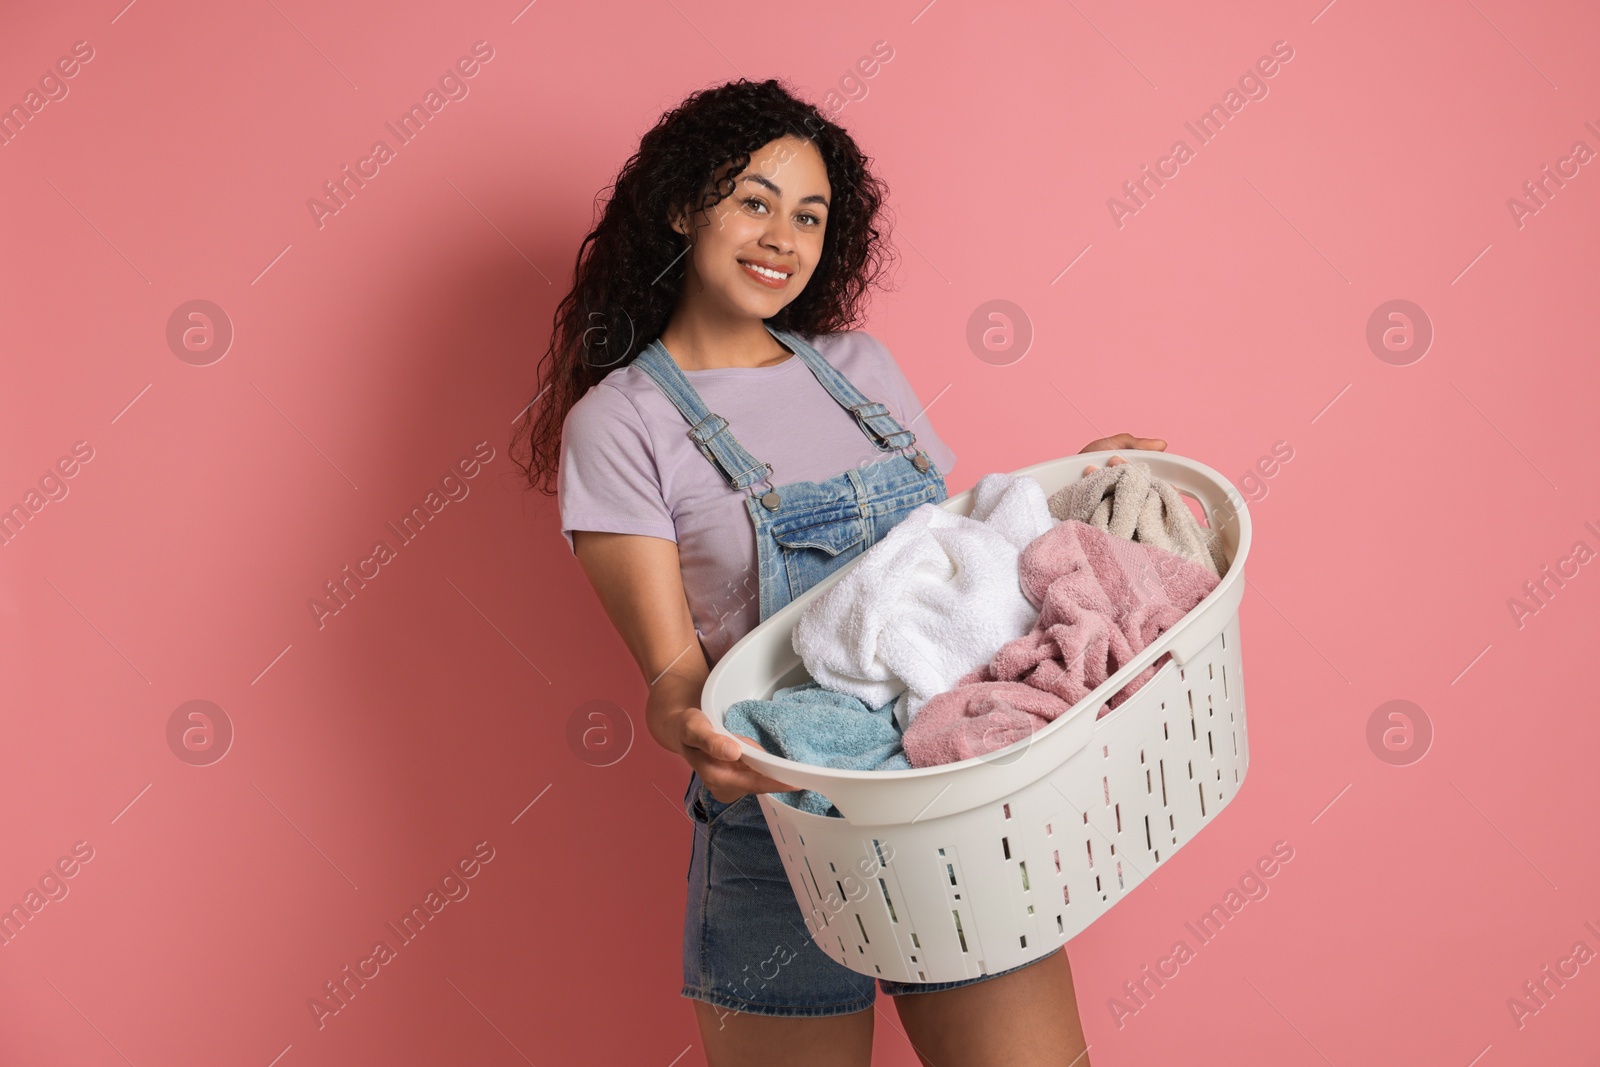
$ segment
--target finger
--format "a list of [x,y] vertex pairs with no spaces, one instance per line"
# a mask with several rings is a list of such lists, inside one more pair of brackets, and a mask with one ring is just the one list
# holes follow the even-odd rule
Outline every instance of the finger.
[[685,730],[683,740],[686,745],[695,748],[715,759],[729,761],[740,758],[741,750],[736,741],[715,729],[708,718],[698,709],[694,709]]
[[745,741],[749,742],[752,746],[761,751],[767,751],[756,739],[740,734],[733,735]]
[[802,787],[781,782],[747,768],[722,766],[707,769],[700,777],[708,789],[720,801],[726,803],[748,793],[788,792]]
[[718,801],[725,805],[730,805],[752,791],[747,789],[731,787],[725,784],[713,786],[710,780],[702,778],[706,791]]
[[790,791],[802,787],[780,781],[769,776],[752,766],[742,758],[732,766],[739,776],[740,781],[748,791],[764,792],[777,791]]
[[750,772],[749,778],[744,780],[746,790],[752,792],[788,792],[803,788],[795,785],[782,782],[757,772]]
[[752,772],[751,778],[748,780],[747,791],[754,792],[789,792],[805,788],[793,784],[785,783],[762,774]]
[[[707,785],[736,792],[761,791],[788,791],[799,787],[778,781],[763,774],[747,763],[736,752],[736,758],[724,759],[686,737],[684,743],[683,757]],[[758,750],[765,751],[753,740],[742,735],[735,735],[752,743]],[[715,740],[733,744],[730,738],[717,734]]]
[[771,791],[790,791],[801,787],[770,777],[741,758],[736,761],[724,763],[720,762],[706,768],[713,778],[708,778],[702,773],[702,778],[707,781],[720,780],[735,789],[764,792]]
[[1105,440],[1108,449],[1132,448],[1141,450],[1164,451],[1167,447],[1167,443],[1164,439],[1154,438],[1143,438],[1127,433],[1121,433]]

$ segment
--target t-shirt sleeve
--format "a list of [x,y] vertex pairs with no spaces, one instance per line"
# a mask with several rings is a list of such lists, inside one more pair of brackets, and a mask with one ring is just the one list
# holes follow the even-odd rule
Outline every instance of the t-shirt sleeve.
[[882,376],[890,392],[886,402],[890,404],[898,421],[916,435],[915,447],[925,450],[941,473],[948,478],[957,460],[956,454],[937,433],[924,409],[925,405],[919,398],[886,345],[867,333],[872,347],[880,354]]
[[665,499],[648,432],[632,401],[623,392],[602,382],[594,387],[573,406],[564,421],[557,478],[557,492],[563,537],[574,551],[571,530],[586,530],[649,535],[677,541],[675,524]]

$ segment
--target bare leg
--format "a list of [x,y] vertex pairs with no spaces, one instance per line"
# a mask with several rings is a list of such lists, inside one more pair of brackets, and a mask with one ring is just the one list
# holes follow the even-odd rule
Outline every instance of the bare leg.
[[1090,1067],[1067,955],[1063,948],[1047,960],[1011,974],[964,987],[894,997],[895,1007],[923,1067]]
[[693,1001],[709,1067],[742,1067],[755,1063],[767,1067],[869,1067],[873,1040],[874,1012],[871,1008],[849,1014],[819,1017],[773,1017],[734,1012],[697,1000]]

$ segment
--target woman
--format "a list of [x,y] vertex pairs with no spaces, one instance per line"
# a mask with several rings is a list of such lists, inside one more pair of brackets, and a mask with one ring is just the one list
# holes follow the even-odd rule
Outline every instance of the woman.
[[[1065,952],[978,980],[924,984],[877,981],[830,960],[810,939],[754,794],[793,788],[753,770],[696,705],[711,665],[745,632],[873,544],[916,506],[948,498],[944,475],[955,456],[924,422],[911,431],[921,405],[886,348],[853,325],[885,262],[877,224],[885,190],[848,134],[776,82],[739,81],[696,93],[661,118],[622,169],[599,222],[580,247],[573,288],[560,305],[541,377],[551,392],[532,427],[533,484],[543,490],[555,470],[563,533],[650,687],[645,716],[653,738],[692,768],[684,808],[694,821],[683,944],[684,996],[692,998],[710,1064],[866,1064],[870,1060],[877,988],[893,995],[901,1023],[925,1064],[1088,1064]],[[1164,442],[1121,434],[1084,448],[1165,448]]]

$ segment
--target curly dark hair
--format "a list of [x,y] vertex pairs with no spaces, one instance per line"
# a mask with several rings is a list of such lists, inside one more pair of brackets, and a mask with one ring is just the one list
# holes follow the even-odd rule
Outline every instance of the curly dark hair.
[[[693,93],[661,117],[620,170],[596,226],[579,244],[572,288],[556,307],[551,338],[538,366],[537,392],[513,438],[512,456],[536,490],[553,494],[562,427],[571,407],[612,369],[628,363],[664,330],[677,303],[684,273],[684,237],[669,226],[669,213],[681,208],[708,210],[730,194],[754,152],[786,134],[811,142],[821,154],[832,191],[821,257],[805,289],[768,322],[772,327],[809,336],[857,328],[869,289],[879,284],[893,257],[878,227],[888,192],[851,136],[811,104],[798,99],[776,78],[754,83],[743,78]],[[716,169],[731,161],[732,167],[713,188]],[[530,463],[521,462],[517,445],[525,440]]]

